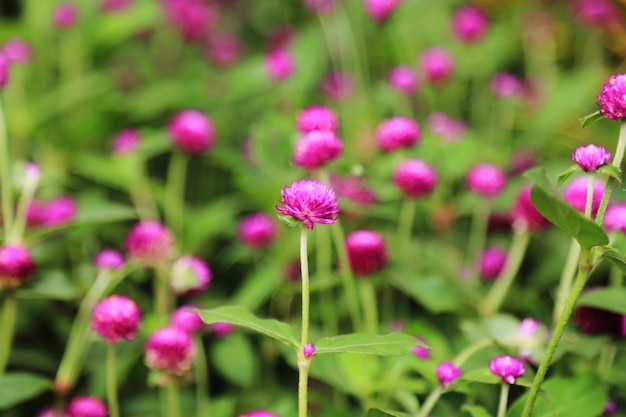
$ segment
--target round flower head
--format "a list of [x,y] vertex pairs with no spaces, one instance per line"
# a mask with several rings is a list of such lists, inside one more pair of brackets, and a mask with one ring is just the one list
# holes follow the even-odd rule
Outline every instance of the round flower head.
[[16,63],[20,64],[24,64],[28,63],[31,59],[32,52],[29,44],[24,40],[20,38],[11,38],[4,43],[1,50],[1,54],[5,57],[9,64]]
[[[569,183],[564,192],[564,197],[567,202],[579,211],[584,213],[586,204],[588,183],[588,179],[586,176],[582,176],[575,179]],[[594,181],[592,200],[592,207],[591,212],[592,216],[595,216],[599,208],[605,189],[605,184],[600,180],[596,178]]]
[[35,199],[32,200],[27,210],[27,225],[30,227],[38,227],[36,226],[51,227],[58,226],[71,222],[75,216],[77,211],[77,204],[73,197],[67,196],[60,196],[46,202]]
[[444,362],[437,366],[436,372],[436,376],[443,388],[445,388],[454,380],[461,377],[462,373],[460,369],[451,362]]
[[282,199],[280,203],[285,207],[276,206],[276,211],[285,216],[289,216],[301,221],[308,228],[313,230],[315,223],[324,224],[332,224],[336,222],[339,211],[338,203],[336,200],[335,192],[326,185],[313,180],[300,180],[292,183],[291,186],[286,186],[281,192]]
[[91,326],[95,332],[105,339],[105,341],[112,344],[116,343],[122,339],[132,340],[139,328],[141,314],[139,309],[134,301],[126,297],[117,295],[112,295],[99,302],[94,309],[91,321]]
[[134,129],[126,129],[117,134],[114,138],[112,144],[112,148],[113,154],[119,155],[133,152],[139,144],[140,140],[140,134],[138,130]]
[[167,129],[173,143],[177,147],[186,153],[195,155],[204,153],[213,145],[215,137],[215,133],[213,124],[210,118],[202,112],[195,110],[183,110],[173,116],[168,125]]
[[171,259],[174,249],[174,239],[170,231],[160,222],[153,220],[146,220],[138,223],[133,226],[126,236],[124,244],[129,257],[141,263],[152,265],[162,263]]
[[209,326],[212,332],[212,334],[219,338],[225,337],[227,335],[234,331],[235,327],[235,326],[229,323],[219,322],[215,322],[217,323],[213,323]]
[[420,138],[421,134],[420,127],[417,122],[409,118],[403,117],[392,117],[379,124],[376,131],[377,143],[383,152],[391,152],[399,148],[409,148],[414,146]]
[[521,189],[513,206],[511,214],[514,222],[522,222],[526,224],[526,226],[532,230],[538,230],[547,227],[550,223],[537,209],[532,201],[530,196],[532,185],[528,184]]
[[345,198],[358,203],[366,205],[375,203],[377,200],[377,196],[373,190],[367,186],[365,178],[358,176],[347,176],[343,177],[338,175],[332,175],[331,173],[330,180],[331,185],[339,197]]
[[205,51],[210,60],[216,65],[224,67],[234,63],[238,60],[241,55],[243,48],[242,42],[239,36],[235,33],[223,32],[211,32],[205,46]]
[[403,0],[365,0],[366,10],[371,19],[377,22],[381,22],[387,19],[401,2]]
[[393,178],[394,182],[407,196],[415,198],[424,196],[430,193],[435,187],[437,180],[437,175],[435,171],[431,166],[420,160],[412,159],[400,164],[393,174]]
[[575,15],[586,25],[600,27],[606,27],[612,19],[613,20],[619,13],[619,12],[610,0],[576,0],[573,5]]
[[312,343],[307,343],[303,348],[303,353],[306,358],[310,358],[314,354],[316,350],[314,344]]
[[12,245],[5,245],[0,247],[0,288],[13,288],[21,286],[24,283],[32,276],[35,270],[35,265],[27,248],[22,246]]
[[338,120],[334,111],[324,106],[314,105],[304,109],[298,114],[296,122],[298,130],[305,133],[317,130],[336,132],[338,127]]
[[604,413],[604,414],[609,415],[615,414],[617,410],[617,406],[616,402],[612,400],[608,400],[605,406]]
[[466,176],[466,184],[470,190],[482,196],[491,198],[500,194],[506,186],[507,176],[504,170],[494,165],[488,164],[478,164],[470,169]]
[[206,262],[200,258],[190,255],[185,255],[176,260],[172,266],[170,278],[170,285],[174,293],[183,296],[195,296],[204,292],[208,287],[212,278],[211,272]]
[[429,115],[427,121],[429,129],[434,133],[449,142],[455,142],[463,138],[467,132],[467,126],[463,121],[452,119],[443,113],[436,112]]
[[452,75],[454,71],[454,60],[451,54],[443,48],[432,47],[423,51],[420,58],[421,66],[427,80],[432,84],[439,84],[448,80]]
[[348,96],[352,90],[352,78],[348,73],[341,71],[334,71],[325,75],[321,83],[321,89],[325,96],[332,100],[338,101]]
[[268,53],[265,57],[265,67],[268,74],[271,79],[278,82],[286,80],[293,72],[295,68],[294,60],[292,54],[288,51],[283,49],[281,50],[274,50]]
[[76,5],[69,2],[59,4],[54,10],[53,13],[53,23],[57,29],[65,29],[73,26],[77,19],[78,15],[78,10]]
[[341,156],[343,149],[343,142],[331,131],[314,130],[304,134],[295,145],[293,158],[295,163],[307,169],[317,169]]
[[483,11],[476,7],[471,5],[465,5],[457,8],[452,17],[452,27],[454,32],[459,39],[465,42],[475,42],[483,38],[488,28],[489,20]]
[[611,75],[604,83],[597,98],[598,102],[598,106],[602,115],[610,119],[619,120],[626,118],[626,74]]
[[502,99],[506,99],[518,96],[523,92],[523,83],[516,75],[508,73],[497,73],[491,80],[491,91],[495,97]]
[[507,251],[502,248],[493,246],[487,248],[480,254],[479,261],[480,276],[487,280],[494,280],[500,275],[505,265],[507,257]]
[[94,265],[99,269],[120,269],[124,267],[125,261],[123,255],[119,252],[115,250],[111,249],[104,249],[96,254],[94,258]]
[[108,409],[103,401],[95,397],[86,395],[84,396],[78,396],[71,400],[67,407],[65,414],[65,417],[107,417],[109,414]]
[[270,245],[274,242],[276,235],[276,226],[274,218],[264,213],[260,212],[248,215],[243,219],[239,225],[238,230],[239,239],[245,244],[251,247],[256,248],[266,247]]
[[185,305],[176,309],[171,316],[171,325],[190,334],[196,333],[204,329],[208,329],[208,327],[202,320],[199,314],[191,310],[199,309],[199,306],[189,305]]
[[525,337],[532,337],[536,333],[540,326],[540,322],[532,318],[529,317],[522,320],[519,325],[519,332],[520,336]]
[[525,368],[523,362],[516,358],[504,355],[495,358],[490,361],[490,369],[493,374],[501,378],[504,383],[514,384],[517,378],[525,373]]
[[581,169],[587,172],[595,171],[596,170],[610,161],[611,157],[611,153],[606,151],[607,150],[603,147],[591,144],[586,146],[580,146],[573,152],[572,157],[575,163],[579,165]]
[[272,413],[265,410],[255,410],[239,416],[237,417],[280,417],[276,414]]
[[9,80],[9,63],[7,59],[2,55],[0,55],[0,88],[5,86],[8,82]]
[[193,341],[190,335],[186,332],[180,329],[173,327],[166,327],[156,331],[149,336],[144,345],[144,350],[145,362],[148,368],[166,372],[179,377],[184,377],[191,371],[194,356]]
[[529,317],[524,319],[519,323],[518,334],[516,342],[518,349],[518,353],[523,360],[533,363],[538,363],[544,355],[546,346],[550,335],[550,333],[546,326],[534,319]]
[[357,275],[364,276],[369,275],[385,267],[388,261],[385,241],[380,233],[370,230],[360,230],[350,233],[346,238],[346,248],[351,270]]
[[626,202],[621,202],[616,204],[609,206],[606,211],[604,218],[604,225],[607,231],[610,232],[618,230],[623,233],[626,233]]
[[412,67],[400,65],[395,67],[390,70],[387,76],[387,81],[391,87],[401,93],[408,95],[413,95],[417,91],[418,85],[418,79]]

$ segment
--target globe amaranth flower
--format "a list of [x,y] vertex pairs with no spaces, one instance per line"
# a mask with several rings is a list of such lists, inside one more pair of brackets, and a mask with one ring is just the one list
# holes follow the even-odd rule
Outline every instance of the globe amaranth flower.
[[124,245],[129,257],[143,264],[152,265],[156,265],[170,260],[174,251],[174,240],[173,236],[166,226],[155,220],[145,220],[134,225],[127,234],[125,238]]
[[502,72],[495,75],[492,77],[490,85],[491,91],[494,96],[501,99],[506,99],[516,97],[521,95],[523,91],[523,83],[518,76],[514,75],[514,74]]
[[239,36],[235,33],[220,31],[221,32],[213,31],[209,35],[205,45],[205,50],[206,54],[211,61],[218,66],[225,67],[234,63],[240,58],[243,48],[242,42]]
[[208,325],[203,322],[199,314],[193,310],[199,309],[200,307],[193,305],[185,305],[177,308],[171,315],[171,322],[172,326],[182,330],[190,334],[196,333],[204,329],[209,329]]
[[421,132],[419,124],[410,118],[404,117],[392,117],[380,123],[376,130],[376,138],[379,146],[383,152],[391,152],[400,148],[411,148],[418,142],[421,136]]
[[406,195],[413,198],[421,197],[430,193],[434,188],[437,182],[437,175],[435,170],[428,164],[420,160],[415,159],[411,159],[403,162],[398,166],[393,175],[393,180],[396,185]]
[[295,163],[298,165],[308,169],[317,169],[330,162],[335,160],[341,156],[343,149],[343,142],[336,136],[334,132],[325,130],[314,130],[303,135],[295,145],[293,157]]
[[186,377],[191,371],[193,363],[194,351],[192,338],[186,331],[173,327],[166,327],[158,330],[151,334],[146,341],[144,347],[144,360],[148,368],[165,372],[178,377]]
[[5,245],[0,247],[0,288],[15,288],[20,286],[26,282],[34,273],[36,268],[33,260],[28,249],[25,247],[17,245]]
[[333,71],[326,74],[321,81],[321,89],[323,94],[330,99],[337,101],[344,99],[352,92],[353,83],[352,82],[352,77],[346,71]]
[[498,277],[504,268],[507,258],[507,251],[501,247],[491,246],[483,250],[479,257],[479,268],[480,276],[486,280],[493,280]]
[[187,154],[197,155],[206,152],[213,145],[215,138],[215,130],[212,122],[210,118],[202,112],[195,110],[184,110],[175,114],[168,123],[167,129],[173,144]]
[[506,355],[499,356],[491,360],[489,366],[493,374],[501,378],[504,383],[514,384],[517,378],[525,373],[525,368],[523,362],[516,358]]
[[32,54],[31,48],[28,42],[23,39],[19,38],[11,38],[5,42],[1,49],[1,54],[5,57],[9,64],[17,63],[20,64],[26,64],[31,60]]
[[550,336],[550,332],[547,327],[535,319],[528,317],[519,322],[516,344],[519,356],[525,361],[532,363],[538,363],[545,353],[545,350]]
[[265,410],[254,410],[244,414],[237,416],[239,417],[279,417],[278,415]]
[[139,329],[141,314],[139,309],[134,301],[127,297],[118,295],[112,295],[98,302],[94,309],[91,321],[91,326],[94,331],[104,338],[106,342],[113,344],[119,342],[121,339],[132,340]]
[[6,58],[2,55],[0,55],[0,88],[4,87],[7,84],[9,80],[9,67],[10,67],[8,59]]
[[134,151],[138,146],[140,142],[141,136],[139,131],[135,129],[125,129],[117,134],[113,139],[112,144],[112,152],[116,155],[120,155],[130,153]]
[[[581,176],[571,181],[566,187],[564,193],[564,197],[567,202],[579,211],[584,213],[586,204],[588,188],[588,178],[585,176]],[[594,178],[592,201],[591,215],[595,216],[599,208],[605,189],[605,185],[601,180]]]
[[275,81],[279,82],[285,80],[290,77],[295,69],[295,62],[291,53],[288,50],[283,49],[279,50],[274,50],[269,52],[265,57],[265,68],[270,78]]
[[518,194],[511,211],[511,216],[514,222],[523,223],[531,230],[538,230],[546,227],[551,224],[537,209],[532,201],[530,196],[532,185],[528,184],[522,188]]
[[179,258],[173,263],[170,278],[170,286],[175,294],[189,297],[198,295],[204,292],[208,287],[212,279],[212,274],[208,265],[203,259],[190,255],[184,255]]
[[384,240],[381,234],[372,230],[357,230],[349,234],[346,238],[345,245],[351,270],[357,275],[364,276],[370,275],[386,266],[388,261],[386,245]]
[[233,331],[234,331],[235,327],[235,326],[229,323],[221,322],[215,322],[217,323],[213,323],[209,326],[213,335],[219,338],[225,337]]
[[104,249],[96,254],[94,258],[94,265],[99,269],[109,269],[114,270],[123,268],[125,264],[124,258],[122,254],[116,250],[112,249]]
[[440,84],[448,80],[452,75],[455,68],[455,64],[453,56],[445,49],[436,47],[432,47],[423,51],[420,57],[421,68],[427,80],[432,84]]
[[594,307],[586,306],[577,306],[573,314],[573,321],[578,328],[583,332],[590,335],[600,335],[605,334],[615,336],[622,336],[626,335],[624,331],[624,316],[620,314],[610,311]]
[[413,68],[403,65],[399,65],[390,70],[387,76],[387,81],[389,85],[397,91],[404,94],[409,95],[415,94],[418,88],[418,78]]
[[309,358],[315,353],[316,349],[313,343],[308,343],[303,346],[303,353],[304,357]]
[[626,118],[626,74],[611,75],[603,84],[597,97],[599,110],[602,115],[613,120],[621,120]]
[[53,15],[52,17],[54,26],[58,29],[66,29],[74,25],[78,17],[78,10],[77,6],[73,3],[69,2],[65,2],[58,5],[53,11]]
[[604,147],[591,144],[584,146],[580,146],[573,152],[572,157],[575,163],[579,165],[581,169],[587,172],[595,171],[596,170],[610,161],[611,157],[611,153],[606,151]]
[[464,5],[455,10],[452,17],[452,29],[456,36],[461,40],[465,42],[476,42],[483,38],[489,26],[489,21],[485,13],[477,7],[470,5]]
[[456,379],[462,376],[461,368],[459,368],[451,362],[443,362],[437,366],[436,371],[436,376],[443,388],[448,387],[451,382]]
[[504,190],[507,180],[507,176],[504,170],[492,164],[483,164],[474,165],[468,172],[466,176],[466,183],[470,191],[474,192],[482,196],[490,198],[497,196]]
[[604,413],[604,414],[609,415],[615,414],[617,410],[617,404],[616,402],[612,400],[608,400],[605,406]]
[[27,227],[54,227],[69,223],[73,220],[77,212],[78,208],[76,201],[73,197],[66,195],[62,195],[45,202],[35,198],[32,200],[27,209]]
[[218,12],[213,4],[199,0],[162,0],[162,4],[169,22],[180,34],[184,39],[192,41],[204,41],[213,28],[218,16]]
[[619,12],[610,0],[577,0],[573,2],[574,15],[585,24],[589,26],[601,27],[605,27],[617,16],[619,16]]
[[103,401],[98,398],[93,396],[84,395],[73,398],[67,406],[65,413],[65,417],[107,417],[109,414],[109,410]]
[[626,202],[621,202],[609,206],[606,211],[604,218],[604,225],[606,230],[610,232],[618,230],[623,233],[626,233]]
[[308,229],[314,230],[314,223],[323,224],[332,224],[336,222],[339,208],[334,191],[326,185],[312,180],[302,180],[293,182],[290,186],[286,186],[281,192],[282,199],[280,203],[283,207],[276,206],[276,211],[285,216],[289,216],[301,221]]
[[393,12],[402,1],[403,0],[365,0],[365,5],[366,11],[371,19],[377,22],[382,22],[386,20]]
[[455,142],[462,139],[466,134],[468,129],[466,124],[463,121],[450,118],[446,114],[438,112],[430,114],[427,119],[428,127],[432,132],[449,142]]
[[[418,357],[423,360],[425,360],[429,359],[430,355],[430,350],[420,344],[418,344],[412,349],[412,353]],[[416,339],[423,343],[425,343],[424,339],[418,336],[415,336]]]
[[296,119],[296,124],[299,131],[305,133],[317,130],[336,132],[339,125],[337,116],[333,110],[327,107],[319,105],[314,105],[306,108],[299,112]]
[[376,192],[368,186],[364,177],[358,176],[342,176],[330,173],[330,183],[332,187],[336,192],[339,197],[347,199],[360,204],[366,205],[375,203],[377,200]]
[[276,237],[276,224],[274,218],[265,213],[260,212],[247,215],[240,223],[238,229],[238,235],[240,240],[245,244],[254,248],[259,248],[266,247],[272,244]]

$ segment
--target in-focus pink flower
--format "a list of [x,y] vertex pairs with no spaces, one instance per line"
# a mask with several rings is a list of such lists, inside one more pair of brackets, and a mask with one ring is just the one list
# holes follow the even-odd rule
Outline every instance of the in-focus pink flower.
[[110,249],[104,249],[97,253],[94,258],[94,265],[99,269],[109,269],[114,270],[123,268],[125,264],[124,258],[122,254],[116,250]]
[[[579,211],[584,213],[585,211],[588,187],[588,180],[586,176],[581,176],[571,181],[566,187],[564,193],[564,197],[567,202]],[[595,177],[593,189],[591,215],[595,216],[599,208],[605,189],[605,184]]]
[[347,72],[341,71],[334,71],[326,74],[321,81],[321,89],[323,94],[330,99],[336,101],[340,101],[352,93],[352,77]]
[[343,142],[336,136],[334,132],[325,130],[315,130],[306,133],[299,139],[294,148],[293,160],[298,165],[311,170],[320,168],[326,164],[335,160],[341,156],[343,149]]
[[506,99],[520,96],[523,92],[524,87],[523,82],[520,78],[513,74],[504,72],[500,72],[493,76],[490,85],[491,91],[494,96],[501,99]]
[[351,270],[357,275],[364,276],[370,275],[386,266],[388,261],[386,245],[384,239],[381,234],[375,231],[364,229],[352,232],[346,237],[345,245]]
[[522,188],[518,194],[511,212],[512,217],[514,222],[523,222],[530,230],[538,230],[546,227],[551,224],[537,209],[531,199],[530,196],[532,185],[528,184]]
[[207,263],[203,260],[195,256],[189,255],[184,255],[179,258],[173,263],[170,278],[170,285],[174,293],[181,296],[190,297],[198,295],[206,291],[212,279],[212,273]]
[[91,321],[91,326],[94,331],[104,338],[107,343],[113,344],[119,342],[121,339],[132,340],[139,329],[141,314],[139,309],[134,301],[127,297],[118,295],[112,295],[103,299],[95,306]]
[[451,362],[444,362],[437,366],[436,371],[436,375],[439,381],[443,388],[445,388],[454,380],[462,376],[461,368],[459,368]]
[[32,54],[31,48],[28,42],[23,39],[19,38],[11,38],[5,42],[1,49],[1,53],[6,59],[10,64],[15,63],[22,64],[26,64],[31,60]]
[[432,84],[440,84],[448,81],[453,74],[455,69],[455,64],[453,56],[445,49],[437,47],[433,47],[424,50],[420,57],[421,68],[427,80]]
[[377,22],[382,22],[386,20],[393,12],[396,8],[403,0],[365,0],[365,7],[367,12],[371,19]]
[[69,2],[65,2],[60,4],[54,9],[52,18],[54,24],[57,29],[66,29],[74,25],[78,17],[78,10],[77,6],[73,3]]
[[140,141],[141,136],[139,131],[135,129],[125,129],[117,134],[113,139],[112,144],[112,148],[113,154],[119,155],[133,152],[138,146]]
[[459,120],[452,119],[443,113],[436,112],[430,114],[427,121],[429,129],[434,133],[449,142],[455,142],[462,139],[466,134],[468,129],[466,124]]
[[29,251],[26,247],[14,245],[5,245],[0,247],[0,288],[15,288],[20,286],[26,282],[34,274],[36,267]]
[[295,63],[292,53],[285,49],[275,50],[269,52],[265,57],[264,63],[266,71],[271,79],[278,82],[285,80],[291,76],[295,69]]
[[607,231],[610,232],[618,230],[623,233],[626,233],[626,202],[621,202],[609,206],[606,211],[604,218],[604,225]]
[[306,358],[310,358],[315,353],[316,349],[313,343],[307,343],[307,344],[303,346],[303,353]]
[[510,384],[514,384],[517,378],[525,373],[525,368],[523,362],[516,358],[504,355],[495,358],[490,361],[490,369],[493,374],[501,378],[504,383]]
[[306,133],[317,130],[336,132],[339,124],[337,116],[333,110],[327,107],[319,105],[314,105],[306,108],[299,112],[296,119],[296,124],[299,131]]
[[228,32],[211,32],[205,45],[205,51],[210,60],[217,65],[224,67],[232,64],[240,58],[243,48],[242,42],[240,38],[237,34]]
[[192,338],[188,333],[180,329],[173,327],[165,327],[156,331],[149,336],[144,345],[144,358],[146,366],[151,369],[163,371],[178,377],[184,377],[191,371],[193,363],[194,351]]
[[591,144],[584,146],[580,146],[572,153],[572,158],[577,165],[586,172],[594,171],[606,164],[608,164],[611,158],[611,153],[606,151],[604,147]]
[[470,169],[465,178],[468,189],[473,192],[485,197],[492,198],[500,194],[505,188],[507,180],[507,176],[504,170],[494,165],[483,163],[474,166]]
[[487,280],[493,280],[498,277],[504,268],[507,258],[507,251],[501,247],[491,246],[483,250],[479,257],[479,271],[481,277]]
[[280,203],[283,207],[276,206],[276,211],[285,216],[289,216],[301,221],[308,228],[313,230],[315,223],[322,224],[332,224],[336,222],[339,211],[339,207],[336,198],[335,192],[325,184],[310,180],[300,180],[292,183],[291,186],[286,186],[281,192],[282,199]]
[[383,152],[391,152],[400,148],[411,148],[418,142],[421,137],[421,132],[419,124],[410,118],[404,117],[392,117],[380,123],[377,128],[376,133],[377,143]]
[[601,114],[610,119],[619,120],[626,118],[626,74],[617,74],[609,77],[609,79],[604,82],[597,97],[599,110]]
[[93,396],[83,395],[82,396],[78,396],[71,400],[68,405],[64,417],[107,417],[109,413],[108,409],[104,402],[98,398]]
[[390,70],[387,76],[387,81],[391,87],[400,92],[407,95],[411,95],[415,94],[418,88],[418,79],[414,69],[408,66],[401,65],[395,67]]
[[146,220],[135,224],[126,235],[124,244],[129,257],[141,263],[149,265],[154,265],[169,261],[172,257],[174,252],[174,240],[173,236],[166,226],[155,220]]
[[210,327],[204,323],[198,313],[192,310],[200,309],[200,307],[193,305],[184,305],[175,309],[171,316],[171,322],[172,326],[182,330],[190,334],[194,334],[204,329],[208,329]]
[[184,110],[175,114],[171,119],[168,124],[167,130],[174,145],[183,151],[189,154],[196,155],[204,153],[213,145],[215,138],[215,130],[212,121],[208,116],[201,112],[196,110]]
[[276,225],[273,217],[265,213],[260,212],[256,213],[253,213],[245,217],[240,223],[238,229],[238,235],[240,240],[245,244],[254,248],[260,248],[269,246],[274,242],[276,235]]
[[489,21],[485,13],[477,7],[472,5],[464,5],[456,9],[452,17],[452,29],[456,36],[461,40],[465,42],[476,42],[483,38],[489,26]]
[[437,175],[435,170],[428,164],[420,160],[415,159],[411,159],[403,162],[398,166],[393,175],[394,182],[402,191],[406,195],[413,198],[422,197],[432,192],[437,182]]

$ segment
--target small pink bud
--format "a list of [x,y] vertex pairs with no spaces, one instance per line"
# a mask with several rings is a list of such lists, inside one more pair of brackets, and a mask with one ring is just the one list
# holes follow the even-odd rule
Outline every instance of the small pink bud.
[[470,169],[466,176],[466,183],[470,191],[474,192],[485,197],[492,198],[500,194],[506,186],[507,176],[504,170],[494,165],[488,164],[478,164]]
[[68,405],[65,413],[65,417],[106,417],[109,415],[109,411],[104,402],[96,397],[84,395],[73,398]]
[[435,170],[430,165],[420,160],[412,159],[402,162],[395,171],[393,177],[394,183],[401,189],[403,193],[409,197],[416,198],[424,196],[431,193],[437,182],[437,175]]
[[295,145],[293,159],[296,164],[310,170],[319,168],[337,159],[341,156],[343,149],[343,142],[332,131],[320,130],[315,130],[304,134]]
[[330,99],[335,101],[339,101],[347,97],[352,91],[352,78],[348,73],[341,71],[334,71],[325,75],[321,83],[321,89],[323,94]]
[[446,82],[453,74],[455,67],[454,59],[448,51],[442,48],[433,47],[427,49],[422,52],[420,59],[422,70],[427,80],[432,84],[440,84]]
[[502,99],[506,99],[520,96],[523,92],[523,82],[515,75],[508,73],[498,73],[491,79],[491,83],[490,85],[492,94],[496,97]]
[[129,257],[141,263],[149,265],[156,265],[170,260],[174,251],[174,239],[170,231],[164,225],[157,221],[153,220],[148,220],[137,223],[133,226],[126,236],[125,241],[125,247]]
[[28,249],[22,246],[8,245],[0,246],[0,288],[15,288],[20,286],[26,282],[34,273],[36,268],[33,260]]
[[307,344],[303,346],[303,353],[306,358],[310,358],[314,354],[316,350],[314,344],[312,343],[307,343]]
[[199,314],[193,310],[199,309],[200,307],[192,305],[185,305],[176,309],[171,316],[171,322],[173,326],[190,334],[196,333],[204,329],[208,329],[208,327],[202,320]]
[[411,148],[418,142],[421,136],[421,132],[419,124],[410,118],[404,117],[391,117],[378,125],[376,132],[377,143],[383,152],[391,152],[400,148]]
[[447,388],[448,385],[454,380],[458,378],[462,375],[461,369],[456,366],[451,362],[444,362],[437,366],[436,373],[438,379],[443,388]]
[[443,113],[436,112],[429,115],[427,121],[429,129],[434,133],[449,142],[455,142],[462,139],[466,134],[468,129],[466,124],[459,120],[452,119]]
[[139,328],[141,316],[139,309],[134,301],[126,297],[118,295],[112,295],[99,302],[94,309],[91,324],[94,331],[104,338],[106,342],[113,344],[119,342],[121,339],[132,340],[137,332]]
[[141,138],[139,130],[133,129],[127,129],[118,133],[114,138],[112,144],[112,148],[113,154],[119,155],[133,152],[138,146]]
[[505,356],[498,356],[490,361],[490,369],[493,374],[501,378],[504,383],[510,384],[514,384],[517,378],[525,373],[525,368],[523,362],[516,358],[504,355]]
[[346,238],[346,248],[351,269],[356,275],[365,276],[369,275],[385,267],[388,261],[385,241],[380,233],[370,230],[360,230],[350,233]]
[[211,148],[215,139],[215,130],[211,119],[202,112],[195,110],[183,110],[173,116],[168,125],[167,129],[173,143],[177,147],[186,153],[194,155],[202,154]]
[[123,268],[125,264],[124,256],[119,252],[115,250],[111,249],[104,249],[96,254],[94,261],[95,266],[99,269],[109,269],[114,270]]
[[504,268],[507,258],[507,251],[502,248],[493,246],[487,248],[480,254],[479,261],[480,276],[487,280],[493,280],[498,277]]
[[264,213],[259,212],[248,215],[243,219],[239,225],[238,230],[239,239],[245,244],[254,248],[260,248],[269,246],[274,242],[276,235],[276,226],[274,218]]
[[54,9],[53,14],[53,23],[57,29],[65,29],[69,28],[74,25],[78,17],[78,8],[74,3],[66,2],[60,4]]
[[[412,349],[412,353],[418,357],[423,360],[428,360],[430,356],[430,351],[428,348],[424,347],[421,345],[417,345]],[[416,339],[423,343],[425,343],[424,339],[418,336],[415,336]]]
[[390,86],[399,92],[408,95],[412,95],[416,93],[418,86],[418,80],[415,71],[410,66],[396,66],[390,70],[387,76],[387,80]]
[[292,54],[287,50],[274,50],[268,53],[265,58],[265,67],[268,74],[271,79],[278,82],[285,80],[291,76],[295,68],[295,63]]
[[454,32],[459,39],[465,42],[476,42],[483,38],[488,28],[489,22],[487,17],[481,9],[471,5],[465,5],[458,8],[454,13],[452,17],[452,27]]
[[212,332],[216,337],[221,338],[226,336],[232,332],[235,328],[235,326],[229,323],[217,322],[210,325],[210,327]]

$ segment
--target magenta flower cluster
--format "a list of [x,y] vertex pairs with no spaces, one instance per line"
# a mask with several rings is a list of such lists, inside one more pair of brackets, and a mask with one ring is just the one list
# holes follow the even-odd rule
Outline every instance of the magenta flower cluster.
[[177,377],[184,377],[190,372],[193,364],[193,356],[194,354],[193,341],[189,333],[176,327],[165,327],[156,331],[149,336],[144,345],[144,359],[148,368],[165,372]]
[[436,375],[439,382],[443,388],[447,388],[453,380],[461,377],[462,375],[461,369],[451,362],[443,362],[437,366],[436,371]]
[[386,266],[388,260],[386,246],[385,242],[381,234],[372,230],[358,230],[349,234],[346,238],[346,248],[351,269],[356,275],[365,276],[370,275]]
[[579,165],[581,169],[588,173],[596,170],[602,166],[609,163],[611,157],[611,153],[607,151],[604,147],[591,144],[584,146],[580,146],[573,152],[572,157],[575,163]]
[[601,88],[597,98],[598,102],[598,106],[601,114],[610,119],[619,120],[626,118],[626,74],[611,75],[608,80],[606,80]]
[[290,186],[286,186],[281,192],[282,199],[280,203],[284,207],[276,206],[276,211],[280,214],[290,217],[300,221],[308,228],[313,230],[316,223],[321,224],[332,224],[336,222],[339,211],[339,207],[336,198],[335,192],[326,185],[312,180],[302,180],[293,182]]
[[293,157],[295,164],[311,170],[317,169],[330,162],[335,160],[341,156],[343,149],[343,142],[336,136],[334,132],[327,130],[314,130],[304,134],[296,144]]
[[12,288],[19,287],[31,277],[35,271],[35,264],[31,256],[30,252],[26,247],[17,245],[5,245],[0,248],[0,288]]
[[510,384],[514,384],[517,378],[524,374],[526,372],[523,362],[516,358],[505,355],[503,356],[499,356],[491,360],[489,366],[493,374],[501,378],[504,383]]
[[94,309],[91,322],[91,326],[95,332],[99,334],[107,343],[114,344],[123,339],[132,340],[139,329],[141,314],[139,309],[134,301],[127,297],[118,295],[112,295],[99,302]]
[[392,117],[379,124],[376,131],[376,138],[379,146],[383,152],[391,152],[400,148],[410,148],[416,145],[421,136],[421,132],[419,124],[410,118],[404,117]]

